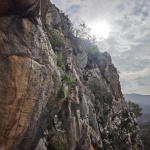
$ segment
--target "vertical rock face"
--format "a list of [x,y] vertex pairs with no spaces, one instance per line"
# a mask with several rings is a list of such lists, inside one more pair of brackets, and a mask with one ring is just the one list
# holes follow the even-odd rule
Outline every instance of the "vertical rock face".
[[[13,1],[7,0],[4,2],[0,2],[0,92],[0,150],[51,150],[88,150],[122,149],[133,150],[131,149],[143,150],[142,144],[139,137],[137,123],[133,113],[129,112],[123,99],[117,70],[112,63],[110,55],[107,52],[103,53],[98,52],[94,53],[88,50],[89,48],[87,41],[75,38],[73,41],[69,35],[68,26],[66,18],[59,11],[56,7],[47,0],[30,0],[22,1],[15,0]],[[70,86],[68,84],[61,81],[61,75],[66,70],[62,67],[57,67],[57,61],[60,53],[63,56],[65,65],[70,64],[71,71],[68,71],[71,77],[75,79],[75,83]],[[67,39],[63,38],[63,44],[55,46],[49,40],[52,30],[57,35],[62,36],[59,31],[62,31]],[[53,50],[58,54],[57,57]],[[51,43],[54,48],[52,50]],[[60,42],[58,37],[57,42]]]
[[[46,128],[47,122],[54,111],[57,111],[57,107],[59,106],[58,101],[56,104],[57,93],[61,85],[60,74],[57,69],[56,60],[55,56],[48,39],[43,29],[39,19],[39,25],[35,25],[27,18],[22,18],[22,14],[26,14],[31,17],[35,17],[35,15],[38,11],[39,5],[37,5],[37,1],[20,1],[12,3],[11,1],[5,1],[0,9],[1,15],[0,20],[0,71],[1,69],[0,78],[0,136],[0,149],[5,150],[12,149],[16,147],[16,149],[34,149],[42,134]],[[21,16],[17,16],[12,14],[6,17],[4,12],[10,13],[16,11],[21,11],[19,5],[23,8],[28,7],[27,11],[22,10]],[[20,10],[13,10],[17,8],[15,7],[18,6]]]

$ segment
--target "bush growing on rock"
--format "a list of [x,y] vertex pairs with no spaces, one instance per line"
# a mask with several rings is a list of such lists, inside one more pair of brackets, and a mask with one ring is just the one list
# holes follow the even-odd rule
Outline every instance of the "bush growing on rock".
[[102,104],[106,103],[107,104],[111,104],[113,100],[113,98],[111,94],[111,92],[110,94],[106,88],[105,83],[104,83],[99,79],[93,79],[89,82],[88,86],[89,88],[95,96],[95,98],[99,100],[101,103]]
[[58,99],[59,100],[63,98],[65,98],[64,86],[62,86],[59,91],[57,95]]
[[69,92],[71,90],[71,86],[75,83],[75,78],[73,78],[69,73],[68,75],[65,71],[61,76],[62,80],[62,82],[66,84],[68,87]]
[[54,141],[50,142],[47,148],[49,149],[47,150],[69,150],[70,149],[69,145],[60,140],[56,140],[58,141]]
[[95,55],[99,54],[98,47],[92,43],[88,42],[87,48],[87,52],[91,54],[91,55]]
[[61,68],[62,68],[63,71],[65,68],[63,55],[60,53],[57,55],[57,65]]
[[49,39],[51,44],[53,48],[58,47],[64,46],[65,42],[65,40],[64,35],[55,30],[51,30],[49,33]]
[[127,103],[129,111],[133,112],[135,115],[137,117],[142,115],[141,110],[142,112],[142,108],[137,104],[133,102],[129,101],[127,102],[129,103]]

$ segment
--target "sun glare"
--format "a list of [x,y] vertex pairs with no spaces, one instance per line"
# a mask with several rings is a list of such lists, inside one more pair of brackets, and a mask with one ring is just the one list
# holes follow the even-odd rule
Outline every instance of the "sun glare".
[[100,38],[101,39],[107,39],[111,30],[109,24],[105,22],[100,22],[102,23],[96,23],[91,26],[91,30],[92,34]]

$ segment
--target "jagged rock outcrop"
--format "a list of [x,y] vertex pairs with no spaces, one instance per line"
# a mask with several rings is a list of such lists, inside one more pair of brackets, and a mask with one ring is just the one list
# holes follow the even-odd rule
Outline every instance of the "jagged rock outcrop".
[[[119,77],[117,70],[112,63],[110,55],[106,52],[102,53],[97,50],[93,52],[93,45],[86,40],[77,38],[70,34],[66,18],[56,7],[47,0],[37,1],[33,0],[19,1],[15,0],[13,1],[7,0],[4,2],[0,2],[0,83],[0,150],[52,150],[113,150],[118,149],[133,150],[131,149],[144,150],[138,134],[138,126],[134,114],[128,111],[126,104],[123,98],[120,86]],[[66,70],[63,65],[70,64],[70,70]],[[56,41],[52,40],[52,35],[56,36]]]

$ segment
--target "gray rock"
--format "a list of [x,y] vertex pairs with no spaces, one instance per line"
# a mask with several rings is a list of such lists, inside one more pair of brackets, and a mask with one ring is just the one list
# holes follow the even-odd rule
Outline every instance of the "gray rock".
[[40,139],[40,140],[35,150],[47,150],[47,147],[45,145],[45,140],[44,139]]
[[[63,31],[65,37],[68,37],[68,25],[63,15],[57,7],[47,0],[38,1],[32,0],[22,1],[14,1],[6,0],[5,3],[0,2],[0,68],[0,117],[0,149],[15,150],[46,150],[45,144],[54,147],[59,146],[66,150],[88,149],[92,149],[104,150],[106,146],[108,150],[113,148],[113,144],[116,144],[113,138],[119,143],[123,141],[122,146],[132,149],[134,147],[138,150],[143,150],[142,144],[139,137],[137,124],[134,113],[129,113],[121,91],[118,72],[112,62],[110,55],[106,52],[103,53],[97,52],[95,56],[87,47],[88,41],[81,39],[75,39],[65,43],[63,47],[57,48],[57,53],[62,53],[65,65],[69,62],[72,70],[69,75],[75,79],[75,83],[69,87],[66,83],[62,89],[61,75],[64,71],[57,66],[57,59],[49,41],[47,34],[51,29],[59,32]],[[94,89],[98,91],[101,90],[102,96],[96,99],[92,91],[88,85],[92,79],[97,79],[102,81],[108,95],[103,94],[104,88]],[[113,97],[113,103],[107,103],[109,99],[109,94]],[[65,98],[58,98],[61,92],[65,93]],[[130,117],[123,116],[123,115],[126,110]],[[88,81],[82,82],[86,75]],[[50,138],[43,138],[43,135]]]
[[87,57],[88,57],[86,53],[80,53],[82,54],[79,53],[76,57],[77,60],[76,61],[78,66],[82,69],[84,69],[86,67],[87,63]]

